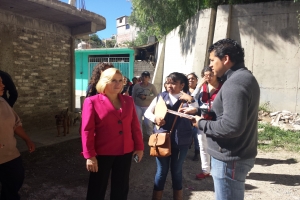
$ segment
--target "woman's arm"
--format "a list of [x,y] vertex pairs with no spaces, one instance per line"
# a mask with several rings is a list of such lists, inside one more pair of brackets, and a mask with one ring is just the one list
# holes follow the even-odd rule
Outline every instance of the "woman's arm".
[[19,126],[15,128],[14,133],[24,140],[25,141],[27,146],[30,153],[34,151],[35,151],[35,146],[33,142],[31,141],[29,137],[25,132],[22,126]]
[[150,96],[146,96],[146,99],[154,100],[152,99],[158,95],[156,88],[152,83],[151,85],[150,94],[153,94]]
[[30,153],[34,151],[35,150],[35,146],[33,142],[31,141],[29,137],[25,132],[22,126],[21,120],[20,119],[16,112],[12,109],[15,119],[15,124],[13,128],[14,129],[14,133],[24,140],[25,141],[27,146]]
[[83,105],[82,114],[82,118],[81,137],[82,143],[83,155],[86,159],[89,158],[94,157],[97,155],[94,147],[95,141],[94,142],[95,124],[95,111],[93,105],[93,104],[90,98],[86,98]]
[[147,109],[144,114],[144,118],[145,117],[154,123],[155,123],[155,117],[154,112],[157,101],[157,97],[155,97],[152,101],[148,108]]
[[82,114],[81,135],[82,145],[83,153],[82,151],[83,157],[87,159],[86,162],[86,167],[88,171],[93,172],[97,172],[98,170],[98,163],[96,157],[96,152],[94,147],[95,141],[94,142],[95,124],[95,111],[92,102],[90,98],[86,98],[83,105]]
[[142,129],[141,131],[139,121],[138,119],[133,101],[132,100],[132,105],[133,109],[132,116],[131,126],[132,134],[134,142],[134,150],[133,155],[137,154],[139,159],[138,162],[140,162],[143,156],[144,144],[142,134]]

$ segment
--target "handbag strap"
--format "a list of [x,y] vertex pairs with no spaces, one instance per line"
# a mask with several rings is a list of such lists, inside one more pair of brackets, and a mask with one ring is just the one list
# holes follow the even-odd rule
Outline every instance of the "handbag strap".
[[[170,132],[170,135],[172,133],[174,126],[177,120],[178,117],[177,114],[172,125]],[[179,109],[183,106],[183,102],[182,101],[178,109],[179,112]]]

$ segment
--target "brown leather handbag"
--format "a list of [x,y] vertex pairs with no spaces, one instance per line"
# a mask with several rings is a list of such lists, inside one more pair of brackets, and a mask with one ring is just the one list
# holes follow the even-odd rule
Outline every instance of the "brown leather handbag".
[[[149,139],[148,144],[150,147],[150,156],[159,157],[166,157],[171,155],[171,134],[173,130],[175,124],[177,120],[178,116],[176,116],[171,128],[170,132],[159,133],[155,133],[150,136]],[[182,104],[181,104],[179,108],[181,108]]]
[[171,134],[166,132],[167,133],[156,133],[151,135],[149,139],[148,144],[150,147],[150,156],[159,157],[166,157],[171,155]]

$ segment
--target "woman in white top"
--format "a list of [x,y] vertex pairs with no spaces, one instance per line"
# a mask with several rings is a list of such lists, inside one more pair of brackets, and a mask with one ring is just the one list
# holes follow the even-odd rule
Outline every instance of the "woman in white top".
[[[171,155],[167,157],[156,157],[157,169],[154,182],[154,187],[152,199],[161,199],[168,171],[171,171],[173,194],[174,199],[182,199],[182,166],[188,151],[189,146],[191,142],[192,136],[192,125],[190,120],[185,118],[178,117],[174,126],[173,130],[171,134]],[[160,127],[158,128],[155,126],[153,130],[156,133],[169,132],[175,119],[175,115],[169,113],[163,118],[156,117],[153,113],[158,99],[156,98],[160,97],[164,100],[168,109],[172,110],[177,111],[181,104],[184,107],[197,107],[197,102],[183,103],[180,101],[180,97],[183,93],[180,91],[188,92],[188,81],[185,75],[181,73],[175,72],[169,75],[165,84],[167,91],[161,93],[155,98],[153,100],[146,111],[144,116],[154,123]]]

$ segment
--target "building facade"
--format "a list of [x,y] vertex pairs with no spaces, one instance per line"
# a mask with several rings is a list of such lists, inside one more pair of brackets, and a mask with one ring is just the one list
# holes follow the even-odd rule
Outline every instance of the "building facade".
[[116,39],[117,44],[121,44],[125,42],[131,42],[135,40],[138,34],[139,30],[137,27],[133,26],[128,23],[128,16],[123,16],[116,19],[117,32]]
[[[70,111],[75,109],[75,87],[74,42],[75,37],[92,33],[104,29],[106,25],[106,20],[101,16],[85,10],[81,11],[70,5],[59,1],[39,0],[32,1],[30,0],[14,1],[8,0],[2,0],[0,6],[0,43],[1,47],[0,56],[0,69],[10,74],[18,90],[19,96],[15,105],[14,109],[20,117],[26,131],[37,129],[55,128],[55,115],[63,109],[69,108]],[[32,12],[34,10],[39,12]]]

